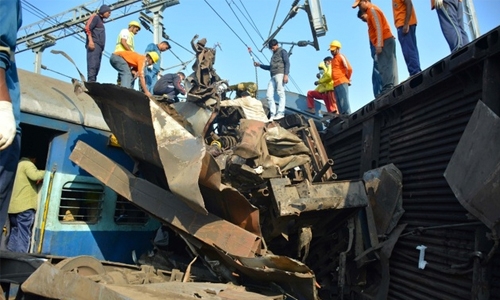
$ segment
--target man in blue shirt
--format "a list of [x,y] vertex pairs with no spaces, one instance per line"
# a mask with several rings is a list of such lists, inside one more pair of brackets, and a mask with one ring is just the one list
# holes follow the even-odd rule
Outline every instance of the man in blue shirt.
[[19,81],[14,56],[18,29],[22,26],[22,14],[20,0],[2,0],[0,3],[0,230],[4,226],[6,219],[16,171],[20,153],[20,148],[21,130],[19,125],[20,121],[20,92]]
[[145,50],[145,54],[153,51],[157,53],[160,59],[154,64],[148,67],[145,71],[145,79],[147,87],[150,93],[153,94],[153,90],[158,78],[159,73],[161,68],[161,52],[168,51],[171,47],[167,41],[163,41],[158,44],[150,43]]

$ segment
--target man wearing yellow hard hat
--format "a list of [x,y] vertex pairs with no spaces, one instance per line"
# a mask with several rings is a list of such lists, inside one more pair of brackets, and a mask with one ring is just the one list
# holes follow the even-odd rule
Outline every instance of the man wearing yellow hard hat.
[[140,23],[136,21],[131,21],[128,25],[128,29],[122,29],[119,34],[116,43],[115,52],[122,51],[135,51],[134,42],[134,36],[140,31],[141,27]]
[[147,88],[144,76],[144,70],[146,67],[155,63],[159,60],[159,56],[155,51],[149,52],[144,55],[131,51],[119,51],[112,54],[110,60],[111,65],[118,71],[121,78],[121,86],[128,88],[133,88],[133,80],[137,77],[139,77],[140,85],[145,94],[149,97],[153,96]]
[[333,40],[329,46],[329,50],[333,58],[331,64],[332,73],[332,77],[334,84],[334,90],[335,98],[337,102],[337,106],[340,114],[351,114],[349,99],[348,88],[351,83],[351,76],[353,71],[351,66],[348,60],[344,55],[339,52],[342,46],[338,40]]

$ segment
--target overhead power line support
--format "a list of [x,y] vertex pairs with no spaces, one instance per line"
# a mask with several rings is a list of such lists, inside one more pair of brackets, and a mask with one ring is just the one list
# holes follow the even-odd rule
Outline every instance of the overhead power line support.
[[[96,0],[82,5],[53,16],[45,18],[38,22],[20,28],[19,33],[19,37],[16,42],[16,54],[30,49],[27,43],[29,41],[33,44],[38,43],[43,36],[49,34],[54,37],[56,41],[65,37],[80,33],[85,23],[93,12],[97,11],[101,2],[100,0]],[[164,9],[167,7],[179,4],[179,0],[121,0],[109,5],[113,13],[111,18],[106,21],[109,22],[137,13],[144,10],[152,10],[156,8],[160,8]],[[142,3],[134,8],[132,4]]]
[[473,2],[473,0],[464,0],[463,3],[464,8],[464,12],[467,18],[467,22],[471,36],[472,39],[477,39],[480,35],[480,31],[477,19],[475,8]]

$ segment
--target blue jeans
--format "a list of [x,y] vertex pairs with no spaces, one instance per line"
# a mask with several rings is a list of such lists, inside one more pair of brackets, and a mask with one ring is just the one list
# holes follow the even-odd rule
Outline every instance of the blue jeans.
[[334,87],[334,92],[337,102],[337,106],[340,114],[349,114],[351,113],[349,101],[348,90],[348,83],[344,83]]
[[463,8],[462,3],[458,0],[444,0],[444,6],[440,9],[436,9],[441,29],[446,40],[449,45],[451,53],[457,50],[461,47],[467,44],[469,41],[467,34],[464,28],[463,12]]
[[121,57],[115,54],[112,54],[110,58],[110,62],[114,69],[115,69],[119,72],[119,76],[121,79],[121,86],[128,88],[133,88],[133,76],[130,67],[126,61]]
[[[285,110],[286,98],[285,91],[283,83],[284,74],[275,74],[269,82],[266,95],[271,116],[271,118],[279,114],[284,114]],[[279,97],[279,103],[277,113],[276,110],[276,106],[274,98],[275,89]]]
[[148,89],[151,94],[153,94],[153,90],[155,85],[158,80],[158,79],[156,71],[152,70],[149,70],[149,68],[146,68],[145,75],[145,82]]
[[24,211],[17,214],[9,214],[10,224],[11,228],[7,244],[7,250],[14,252],[24,253],[28,253],[31,239],[31,234],[35,216],[35,209],[31,209]]
[[4,150],[0,151],[0,229],[3,228],[8,216],[8,209],[10,201],[14,180],[20,156],[21,135],[18,133],[15,138],[12,144]]
[[375,48],[371,42],[369,42],[370,46],[371,56],[373,60],[372,80],[373,92],[374,97],[376,97],[382,90],[382,81],[378,67],[378,64],[375,58],[376,51]]
[[399,41],[402,49],[403,54],[407,67],[410,76],[417,74],[421,71],[419,59],[419,54],[417,46],[416,35],[416,24],[409,26],[409,32],[406,34],[403,33],[403,27],[397,28],[398,36]]

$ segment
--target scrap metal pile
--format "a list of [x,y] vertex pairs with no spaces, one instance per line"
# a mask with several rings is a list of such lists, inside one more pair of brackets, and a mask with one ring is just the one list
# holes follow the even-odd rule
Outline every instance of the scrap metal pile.
[[[77,142],[70,159],[121,195],[160,220],[169,234],[168,245],[157,245],[154,254],[144,255],[139,261],[162,270],[181,272],[184,281],[229,283],[244,287],[272,299],[311,299],[340,297],[351,288],[365,288],[375,281],[367,276],[367,268],[375,260],[385,260],[402,229],[394,230],[401,213],[401,173],[393,166],[377,170],[362,181],[336,181],[332,159],[328,158],[313,120],[306,121],[298,115],[287,116],[279,122],[268,122],[262,102],[249,96],[235,99],[225,99],[227,82],[220,79],[213,68],[216,50],[206,47],[203,39],[192,45],[198,55],[191,74],[187,79],[187,101],[170,104],[158,99],[150,99],[139,92],[111,84],[85,83],[86,91],[100,108],[107,123],[120,145],[136,162],[137,172],[133,174],[82,142]],[[378,196],[387,200],[381,211],[372,210],[370,204]],[[388,234],[397,231],[395,239]],[[379,236],[387,242],[379,244]],[[165,281],[175,281],[175,275]]]

